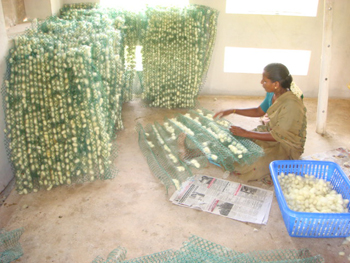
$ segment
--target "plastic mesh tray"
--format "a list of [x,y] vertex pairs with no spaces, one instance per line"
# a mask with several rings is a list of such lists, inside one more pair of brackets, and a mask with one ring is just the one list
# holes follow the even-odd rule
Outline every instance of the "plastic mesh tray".
[[[330,182],[334,190],[341,194],[344,199],[350,199],[350,181],[339,165],[333,162],[323,161],[293,160],[286,160],[282,161],[274,161],[270,163],[270,169],[275,188],[277,200],[287,229],[290,236],[295,237],[324,238],[332,238],[346,237],[350,236],[350,213],[321,213],[299,212],[292,210],[288,207],[287,203],[278,180],[278,176],[282,173],[287,174],[293,173],[296,175],[305,176],[305,174],[314,176],[319,179],[323,179]],[[348,204],[348,209],[350,208],[350,204]]]

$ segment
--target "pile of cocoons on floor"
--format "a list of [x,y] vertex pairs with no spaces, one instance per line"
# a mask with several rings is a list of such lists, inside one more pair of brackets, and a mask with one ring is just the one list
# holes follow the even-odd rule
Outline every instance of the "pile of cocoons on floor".
[[282,190],[287,203],[290,209],[296,211],[301,212],[324,213],[345,213],[349,212],[347,206],[350,200],[346,199],[343,199],[342,195],[333,190],[331,183],[325,180],[316,178],[312,175],[298,176],[294,174],[287,174],[281,173],[278,178]]

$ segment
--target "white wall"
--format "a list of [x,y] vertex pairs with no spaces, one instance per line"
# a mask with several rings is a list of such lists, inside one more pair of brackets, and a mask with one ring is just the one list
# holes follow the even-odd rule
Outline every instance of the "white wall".
[[63,5],[63,1],[61,0],[50,0],[51,4],[51,11],[52,15],[58,15],[60,10]]
[[[264,92],[260,84],[261,74],[223,73],[224,63],[224,50],[226,46],[237,47],[247,47],[277,49],[311,50],[311,59],[309,67],[309,72],[307,76],[293,76],[295,81],[303,91],[306,97],[317,97],[319,88],[319,77],[323,22],[323,0],[319,2],[317,17],[278,16],[262,15],[247,15],[225,14],[225,0],[190,0],[191,3],[206,5],[214,8],[220,11],[218,22],[217,38],[213,55],[212,62],[209,68],[207,80],[200,94],[211,94],[254,95],[263,95]],[[346,87],[350,81],[350,45],[348,44],[350,39],[350,31],[348,26],[350,23],[350,0],[336,0],[334,5],[333,26],[333,36],[332,59],[331,74],[329,80],[329,97],[350,98],[350,90]]]
[[[0,193],[4,189],[13,177],[12,169],[5,149],[5,143],[4,145],[5,139],[4,133],[5,125],[5,118],[3,108],[3,99],[0,95],[0,172]],[[2,5],[0,3],[0,44],[1,42],[0,49],[0,87],[2,87],[3,82],[3,78],[6,71],[6,57],[8,53],[8,49],[9,47],[6,29],[3,13]]]
[[330,96],[333,97],[346,98],[350,98],[350,43],[350,0],[334,0],[334,4],[333,11],[334,11],[333,18],[332,59],[331,65],[330,86]]

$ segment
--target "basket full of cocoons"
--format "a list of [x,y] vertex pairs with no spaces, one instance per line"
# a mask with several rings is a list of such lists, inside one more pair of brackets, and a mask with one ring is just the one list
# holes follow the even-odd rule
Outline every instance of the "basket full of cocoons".
[[350,181],[339,165],[333,162],[324,161],[302,160],[278,160],[270,163],[270,170],[276,193],[276,197],[289,235],[295,237],[326,238],[346,237],[350,236],[350,214],[349,210],[350,206],[349,202],[350,196]]

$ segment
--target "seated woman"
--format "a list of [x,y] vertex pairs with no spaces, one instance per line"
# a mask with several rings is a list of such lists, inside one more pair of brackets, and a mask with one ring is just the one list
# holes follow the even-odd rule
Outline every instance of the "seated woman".
[[304,146],[306,138],[306,128],[307,124],[306,115],[306,109],[301,98],[298,95],[291,92],[291,84],[293,80],[286,66],[279,63],[272,63],[265,67],[263,73],[261,83],[267,93],[265,98],[259,107],[244,109],[232,109],[221,111],[215,114],[214,118],[226,116],[230,114],[236,114],[249,117],[265,117],[265,121],[255,129],[251,131],[245,129],[237,126],[231,126],[230,130],[233,135],[251,139],[262,148],[266,154],[250,165],[235,164],[235,174],[248,181],[260,179],[270,175],[269,166],[271,161],[278,160],[299,159],[304,150]]

